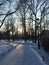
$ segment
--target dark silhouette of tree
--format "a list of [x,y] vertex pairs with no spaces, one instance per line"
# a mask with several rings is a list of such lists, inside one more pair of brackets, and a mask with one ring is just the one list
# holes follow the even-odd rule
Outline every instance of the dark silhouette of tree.
[[[0,29],[4,23],[4,21],[6,21],[8,17],[10,17],[12,15],[13,16],[14,13],[16,15],[16,18],[18,16],[18,18],[22,22],[22,25],[23,25],[23,31],[24,31],[24,38],[26,42],[26,35],[27,33],[26,33],[26,22],[28,19],[29,21],[31,20],[31,23],[32,23],[32,29],[31,28],[32,38],[33,38],[33,31],[35,35],[35,44],[37,39],[37,31],[38,31],[38,35],[39,35],[39,31],[41,33],[42,32],[42,25],[44,23],[45,20],[45,16],[49,14],[49,6],[46,0],[41,0],[39,1],[39,0],[20,0],[18,1],[18,0],[15,0],[16,4],[14,6],[12,6],[12,2],[13,2],[13,0],[1,0],[1,2],[0,2],[0,21],[1,23],[0,23]],[[14,30],[13,23],[11,23],[12,36],[13,36],[13,30]],[[33,25],[33,22],[35,23],[35,25]],[[7,10],[5,6],[7,6]],[[31,25],[29,24],[29,28]],[[29,31],[29,35],[30,35],[30,31]],[[14,8],[12,9],[12,7]],[[17,13],[18,15],[16,15]],[[13,20],[11,19],[11,21]],[[34,30],[36,31],[34,32]],[[7,2],[9,2],[7,3]],[[28,15],[28,14],[30,14]],[[33,26],[35,26],[33,27]],[[41,28],[39,29],[39,28]],[[35,29],[33,30],[33,29]],[[39,15],[39,16],[38,16]],[[29,22],[28,22],[29,23]],[[39,38],[39,37],[38,37]],[[39,40],[39,39],[38,39]],[[38,45],[39,46],[39,45]]]
[[11,15],[10,26],[12,34],[12,39],[14,42],[14,38],[15,28],[14,23],[15,25],[15,20]]
[[[31,18],[35,23],[35,44],[36,42],[36,35],[37,29],[36,31],[37,27],[36,29],[37,25],[36,27],[37,23],[37,18],[38,20],[37,14],[39,13],[40,15],[38,26],[40,25],[40,33],[41,31],[42,26],[41,28],[41,26],[43,18],[48,14],[49,14],[49,10],[47,13],[47,11],[49,8],[48,4],[47,4],[46,0],[40,1],[39,3],[39,0],[28,0],[28,2],[26,4],[30,7],[28,8],[32,11],[29,11],[32,13],[33,17]],[[40,14],[39,12],[40,11]]]
[[[19,9],[19,4],[18,1],[16,1],[17,6],[16,5],[14,6],[15,8],[14,8],[14,11],[10,11],[10,9],[12,10],[11,6],[10,6],[10,4],[12,4],[12,0],[6,0],[2,2],[2,0],[1,0],[0,7],[2,11],[2,13],[0,13],[0,18],[2,16],[3,18],[2,20],[0,20],[1,23],[0,28],[2,27],[3,24],[4,24],[4,22],[8,16],[9,16],[17,12],[16,12]],[[4,10],[5,6],[7,6],[7,8],[9,8],[9,6],[10,6],[10,9],[9,10],[5,10],[3,14],[3,10]],[[2,8],[2,6],[1,5],[3,5],[4,7]],[[9,2],[9,3],[6,2]],[[9,3],[11,3],[9,4]],[[7,4],[7,5],[6,5]],[[9,5],[9,6],[8,5]]]
[[28,10],[28,8],[26,4],[27,0],[19,0],[19,6],[20,4],[19,12],[21,17],[20,21],[21,19],[23,27],[24,33],[24,39],[26,42],[26,14]]
[[9,26],[10,28],[9,18],[5,23],[5,28],[4,28],[6,32],[6,36],[9,41],[10,39],[10,31]]

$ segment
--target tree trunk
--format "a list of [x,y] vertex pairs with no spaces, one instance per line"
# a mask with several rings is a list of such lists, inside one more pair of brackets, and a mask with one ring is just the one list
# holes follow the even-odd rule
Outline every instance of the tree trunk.
[[35,16],[35,44],[36,42],[36,14]]
[[24,22],[24,40],[26,41],[27,40],[26,37],[26,26]]

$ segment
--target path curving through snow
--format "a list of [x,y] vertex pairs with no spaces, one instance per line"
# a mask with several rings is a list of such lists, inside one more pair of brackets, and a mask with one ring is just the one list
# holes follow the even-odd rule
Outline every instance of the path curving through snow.
[[46,65],[37,55],[34,51],[34,50],[31,49],[29,45],[24,45],[20,44],[14,49],[16,50],[14,50],[10,53],[9,54],[9,55],[0,62],[0,65]]

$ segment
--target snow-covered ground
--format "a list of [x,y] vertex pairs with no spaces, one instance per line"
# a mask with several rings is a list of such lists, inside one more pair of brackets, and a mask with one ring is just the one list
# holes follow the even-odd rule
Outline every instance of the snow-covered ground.
[[[38,49],[37,44],[34,43],[32,43],[32,41],[26,41],[25,43],[24,40],[15,40],[14,42],[13,41],[10,41],[8,42],[7,40],[0,40],[0,59],[2,58],[2,60],[0,60],[0,65],[47,65],[49,62],[46,64],[45,61],[42,59],[43,55],[45,56],[46,59],[45,53],[48,55],[43,49]],[[3,57],[4,55],[6,55],[6,57]],[[14,50],[13,51],[11,51],[14,48]],[[49,56],[46,56],[49,57]],[[44,54],[42,55],[42,54]],[[48,58],[47,59],[48,60]]]
[[7,40],[0,40],[0,60],[5,56],[11,51],[15,48],[14,46],[10,44]]
[[[33,48],[42,58],[44,62],[45,61],[47,65],[49,65],[49,53],[47,52],[42,48],[39,49],[38,47],[38,43],[33,43],[33,45],[30,45],[32,49]],[[32,42],[31,40],[30,42]]]
[[[11,46],[16,47],[16,48],[5,57],[0,61],[0,65],[47,65],[45,63],[36,51],[33,51],[35,50],[31,48],[30,45],[31,44],[33,43],[29,41],[25,42],[20,40],[21,41],[16,42],[18,41],[10,42],[9,44],[5,44],[5,43],[0,44],[2,49],[0,49],[1,50],[5,52],[6,50],[7,52],[9,48],[10,50]],[[22,44],[19,44],[20,43],[22,42]],[[8,41],[3,41],[6,42]],[[25,45],[24,46],[24,44],[25,44]],[[29,44],[29,45],[28,46],[28,44]],[[2,47],[2,45],[3,45],[3,46]],[[5,51],[4,50],[5,48]],[[5,54],[6,54],[7,53],[5,53]],[[1,55],[2,55],[2,54],[1,53]],[[18,43],[18,44],[17,44],[17,43]]]

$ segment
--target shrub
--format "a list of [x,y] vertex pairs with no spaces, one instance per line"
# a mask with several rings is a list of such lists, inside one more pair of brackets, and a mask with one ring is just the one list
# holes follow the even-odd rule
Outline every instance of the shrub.
[[49,52],[49,38],[45,38],[41,40],[41,45],[44,49],[45,51]]

